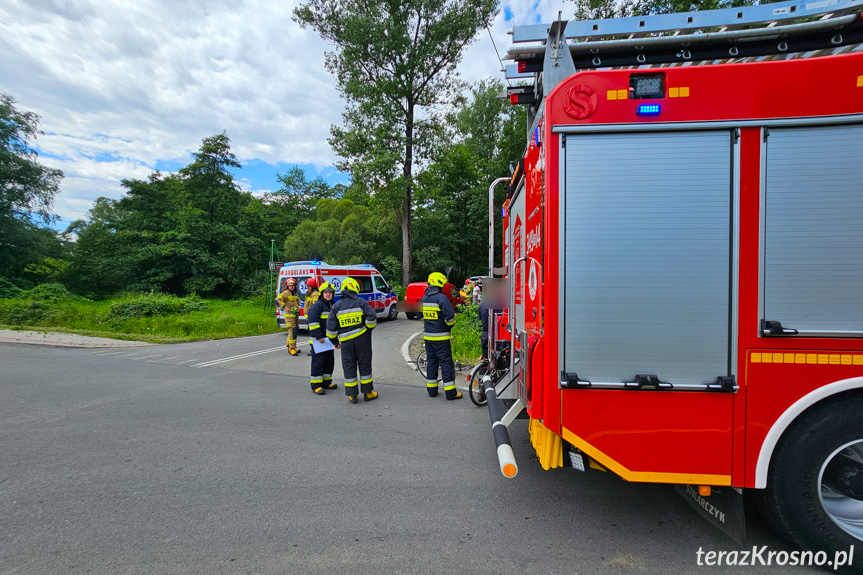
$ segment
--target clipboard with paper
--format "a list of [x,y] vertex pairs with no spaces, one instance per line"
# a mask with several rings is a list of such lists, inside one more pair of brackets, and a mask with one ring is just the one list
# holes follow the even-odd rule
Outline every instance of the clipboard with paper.
[[328,351],[334,350],[335,348],[333,344],[329,338],[324,338],[323,344],[314,338],[310,340],[313,349],[315,353],[322,353]]

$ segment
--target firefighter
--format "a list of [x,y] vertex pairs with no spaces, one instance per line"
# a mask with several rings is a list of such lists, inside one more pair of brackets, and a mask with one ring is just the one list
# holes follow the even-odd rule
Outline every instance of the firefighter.
[[438,387],[437,378],[439,365],[443,379],[445,395],[448,400],[453,400],[461,398],[462,394],[456,390],[455,379],[455,370],[451,347],[451,335],[450,331],[455,322],[455,311],[451,303],[441,291],[447,282],[446,276],[438,272],[434,272],[428,276],[428,287],[421,301],[424,327],[424,339],[427,358],[427,392],[430,397],[438,396]]
[[286,345],[291,356],[295,356],[300,354],[296,347],[298,328],[298,316],[300,303],[300,299],[297,290],[297,281],[293,278],[289,278],[286,283],[286,290],[277,296],[276,300],[283,312],[288,333]]
[[[342,284],[341,299],[332,306],[327,322],[327,335],[333,342],[337,350],[341,345],[341,357],[345,380],[345,392],[351,404],[358,404],[358,395],[361,390],[365,401],[372,401],[378,397],[378,393],[373,391],[371,331],[376,325],[376,314],[369,302],[359,297],[360,287],[356,279],[348,277]],[[359,370],[359,383],[357,378]]]
[[[334,289],[328,282],[324,282],[321,286],[320,298],[308,309],[307,319],[310,336],[319,342],[324,343],[326,335],[325,329],[333,302],[334,294]],[[332,382],[332,376],[334,365],[334,350],[316,353],[312,347],[311,354],[311,376],[310,380],[312,390],[315,394],[324,395],[326,389],[337,389],[337,385]]]
[[[307,291],[305,296],[304,305],[305,314],[308,322],[308,320],[310,309],[320,296],[317,284],[316,278],[312,277],[306,281]],[[312,355],[313,353],[310,338],[309,343],[309,349],[306,355]]]

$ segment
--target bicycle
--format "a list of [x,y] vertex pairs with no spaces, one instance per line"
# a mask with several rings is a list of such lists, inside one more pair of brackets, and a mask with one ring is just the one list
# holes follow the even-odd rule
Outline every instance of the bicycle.
[[[427,372],[428,361],[426,351],[424,350],[419,353],[415,362],[417,370],[424,378],[428,379]],[[463,371],[464,368],[460,362],[454,360],[455,371]],[[438,383],[442,381],[441,372],[439,371],[437,379]]]
[[487,399],[484,386],[484,377],[489,374],[492,380],[492,384],[495,384],[503,379],[509,372],[509,342],[505,340],[497,342],[496,348],[492,356],[493,360],[485,360],[475,366],[471,372],[468,386],[469,396],[472,402],[478,407],[484,407],[487,403]]

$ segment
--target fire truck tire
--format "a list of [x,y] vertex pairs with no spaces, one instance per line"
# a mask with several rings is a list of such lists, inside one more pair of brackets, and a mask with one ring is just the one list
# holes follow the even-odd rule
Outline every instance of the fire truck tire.
[[388,311],[387,320],[390,321],[397,319],[398,315],[398,311],[395,304],[392,304],[389,309]]
[[863,396],[838,398],[805,414],[790,427],[774,453],[763,502],[767,508],[766,518],[788,539],[804,550],[821,551],[849,551],[851,544],[859,549],[863,539],[863,417]]

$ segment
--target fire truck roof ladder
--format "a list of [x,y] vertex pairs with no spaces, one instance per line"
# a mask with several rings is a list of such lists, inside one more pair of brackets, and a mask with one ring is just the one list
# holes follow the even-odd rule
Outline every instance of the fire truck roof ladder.
[[533,85],[508,87],[511,102],[529,105],[531,125],[542,100],[557,85],[578,70],[628,66],[641,67],[703,63],[761,57],[779,54],[806,53],[863,43],[863,0],[792,1],[716,10],[585,21],[558,20],[550,24],[541,24],[513,27],[513,45],[507,53],[506,59],[516,60],[516,64],[506,66],[507,79],[534,79]]

